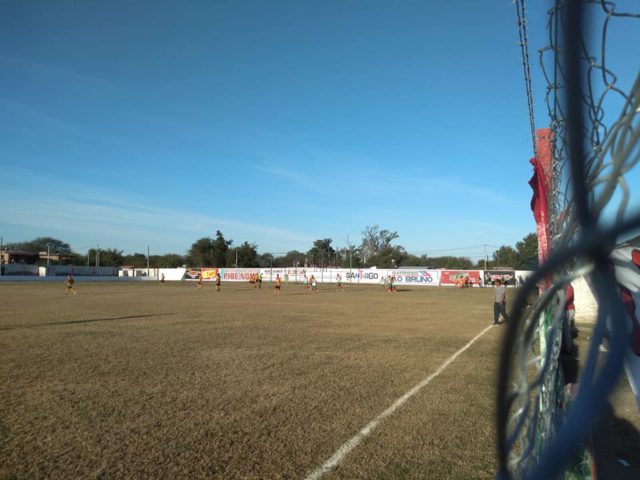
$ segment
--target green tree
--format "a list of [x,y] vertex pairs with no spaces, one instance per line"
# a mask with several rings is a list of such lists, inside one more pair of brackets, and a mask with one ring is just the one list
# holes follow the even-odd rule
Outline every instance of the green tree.
[[235,266],[237,261],[237,267],[242,268],[256,267],[259,266],[259,259],[257,251],[257,246],[246,241],[242,244],[234,248],[230,248],[227,253],[227,260],[226,262],[227,266]]
[[217,230],[216,233],[216,237],[213,243],[214,247],[213,256],[213,267],[223,267],[227,266],[227,254],[229,249],[233,242],[232,240],[226,240],[223,235],[221,231]]
[[17,250],[37,253],[49,251],[51,254],[66,255],[70,255],[72,252],[71,248],[69,244],[53,237],[39,237],[29,241],[11,243],[4,245],[4,248],[8,250]]
[[370,260],[381,252],[385,248],[391,247],[391,242],[399,237],[398,233],[390,231],[385,229],[381,230],[377,224],[373,226],[367,226],[362,232],[362,242],[359,248],[359,254],[363,257],[366,264],[372,265],[376,264]]
[[206,237],[201,238],[194,242],[188,252],[187,261],[191,266],[198,267],[223,267],[227,266],[227,253],[232,242],[231,240],[226,240],[219,230],[216,233],[216,238]]
[[362,232],[362,241],[358,251],[360,257],[365,266],[377,266],[383,268],[393,268],[401,265],[408,255],[404,247],[397,245],[392,245],[392,242],[399,237],[397,232],[384,229],[381,230],[377,224],[373,226],[367,226]]
[[516,253],[516,261],[515,268],[521,270],[535,270],[538,266],[538,238],[536,233],[530,233],[524,237],[521,241],[517,242],[515,247]]
[[[123,251],[115,248],[109,248],[105,249],[99,249],[99,266],[107,266],[114,267],[123,265],[124,258]],[[146,267],[146,261],[145,264]]]
[[519,263],[518,256],[516,250],[512,247],[503,245],[497,250],[492,255],[494,268],[515,268]]
[[[122,260],[122,266],[128,266],[140,268],[146,268],[147,264],[147,258],[146,254],[140,253],[129,254],[124,256]],[[94,251],[90,249],[89,255],[91,260]]]
[[[271,254],[263,254],[266,255],[270,255],[272,259],[274,267],[283,268],[290,267],[303,266],[305,261],[306,255],[298,250],[293,250],[288,252],[283,256],[275,257]],[[268,263],[265,267],[270,265]]]
[[187,257],[189,265],[196,267],[209,267],[213,266],[214,260],[213,254],[214,248],[214,240],[210,237],[204,237],[195,241],[189,249]]
[[336,252],[337,259],[336,264],[344,268],[361,268],[364,264],[362,258],[360,254],[359,249],[355,248],[349,248],[345,247],[340,249]]
[[473,269],[473,263],[468,257],[444,256],[440,257],[429,257],[430,266],[432,266],[435,268],[458,269]]
[[431,265],[430,260],[432,260],[425,255],[418,256],[414,255],[407,255],[407,257],[401,262],[401,266],[416,266],[425,267]]
[[314,241],[311,249],[307,253],[307,257],[309,258],[309,262],[313,265],[317,265],[323,267],[327,266],[331,262],[331,257],[335,254],[335,250],[332,246],[332,238],[326,238],[324,239],[319,239]]
[[257,256],[257,266],[262,268],[275,267],[279,266],[276,263],[277,258],[272,254],[267,252]]
[[384,245],[380,249],[377,254],[367,259],[367,264],[372,266],[374,265],[381,268],[396,268],[402,264],[408,256],[406,250],[401,246]]
[[168,253],[163,255],[150,255],[150,266],[154,268],[177,268],[183,266],[186,262],[184,257],[178,254],[172,253]]

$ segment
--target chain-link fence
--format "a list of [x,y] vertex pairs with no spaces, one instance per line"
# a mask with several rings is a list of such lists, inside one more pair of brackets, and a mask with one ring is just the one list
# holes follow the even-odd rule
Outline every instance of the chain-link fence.
[[[502,349],[497,404],[499,469],[498,478],[560,478],[571,460],[575,460],[573,474],[589,477],[588,465],[580,465],[586,438],[622,370],[626,346],[625,315],[609,259],[613,246],[637,232],[640,225],[640,210],[632,201],[630,184],[639,174],[634,169],[639,159],[640,75],[624,90],[609,63],[611,32],[621,20],[626,22],[621,28],[639,35],[638,13],[621,11],[616,3],[607,1],[557,0],[548,13],[549,44],[540,50],[540,65],[547,84],[546,98],[551,130],[552,162],[548,216],[549,256],[536,273],[528,279],[514,302]],[[587,357],[576,388],[565,388],[560,353],[565,305],[564,286],[585,274],[600,305]],[[525,0],[516,1],[521,43],[526,46]],[[625,57],[637,76],[637,55],[631,48]],[[525,68],[533,136],[533,112],[530,94],[530,72]],[[603,342],[607,343],[608,355],[599,359],[599,349]],[[522,60],[528,64],[528,53]]]

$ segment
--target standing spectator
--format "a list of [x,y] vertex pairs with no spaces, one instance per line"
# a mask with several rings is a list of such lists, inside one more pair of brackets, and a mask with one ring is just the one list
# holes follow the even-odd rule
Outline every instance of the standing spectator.
[[565,297],[566,301],[565,306],[565,313],[563,321],[562,342],[562,350],[566,353],[571,354],[573,350],[573,334],[575,327],[575,315],[574,292],[573,285],[570,283],[565,286]]
[[505,322],[509,321],[508,320],[508,316],[506,310],[506,286],[502,284],[501,279],[497,278],[495,281],[495,290],[494,313],[494,325],[500,324],[499,319],[501,314]]

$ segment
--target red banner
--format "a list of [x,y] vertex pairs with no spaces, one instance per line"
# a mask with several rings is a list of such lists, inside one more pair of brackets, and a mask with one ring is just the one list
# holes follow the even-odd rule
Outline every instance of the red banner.
[[533,194],[531,202],[531,207],[535,219],[538,239],[538,254],[540,265],[548,258],[549,252],[549,225],[548,213],[550,189],[552,178],[552,152],[553,132],[548,129],[538,129],[536,132],[537,137],[536,146],[537,157],[530,160],[534,168],[534,173],[528,184],[533,188]]
[[480,285],[480,272],[476,270],[467,271],[459,270],[442,270],[440,273],[440,285],[458,285],[461,279],[468,278],[469,280],[469,286],[476,286]]

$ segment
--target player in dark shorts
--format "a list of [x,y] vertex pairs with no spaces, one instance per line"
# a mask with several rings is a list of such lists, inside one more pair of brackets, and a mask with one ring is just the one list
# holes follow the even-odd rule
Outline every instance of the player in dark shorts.
[[68,274],[66,281],[66,286],[65,295],[71,292],[75,295],[77,292],[73,289],[74,281],[72,274]]
[[342,278],[340,274],[339,273],[336,275],[337,291],[342,291],[344,290],[342,286]]
[[219,272],[217,272],[216,275],[215,280],[216,284],[216,288],[219,293],[221,286],[221,277]]
[[197,277],[197,285],[198,289],[201,289],[202,287],[202,281],[203,283],[202,275],[200,272]]
[[280,296],[281,286],[281,279],[278,273],[275,280],[275,284],[274,295],[279,296]]

